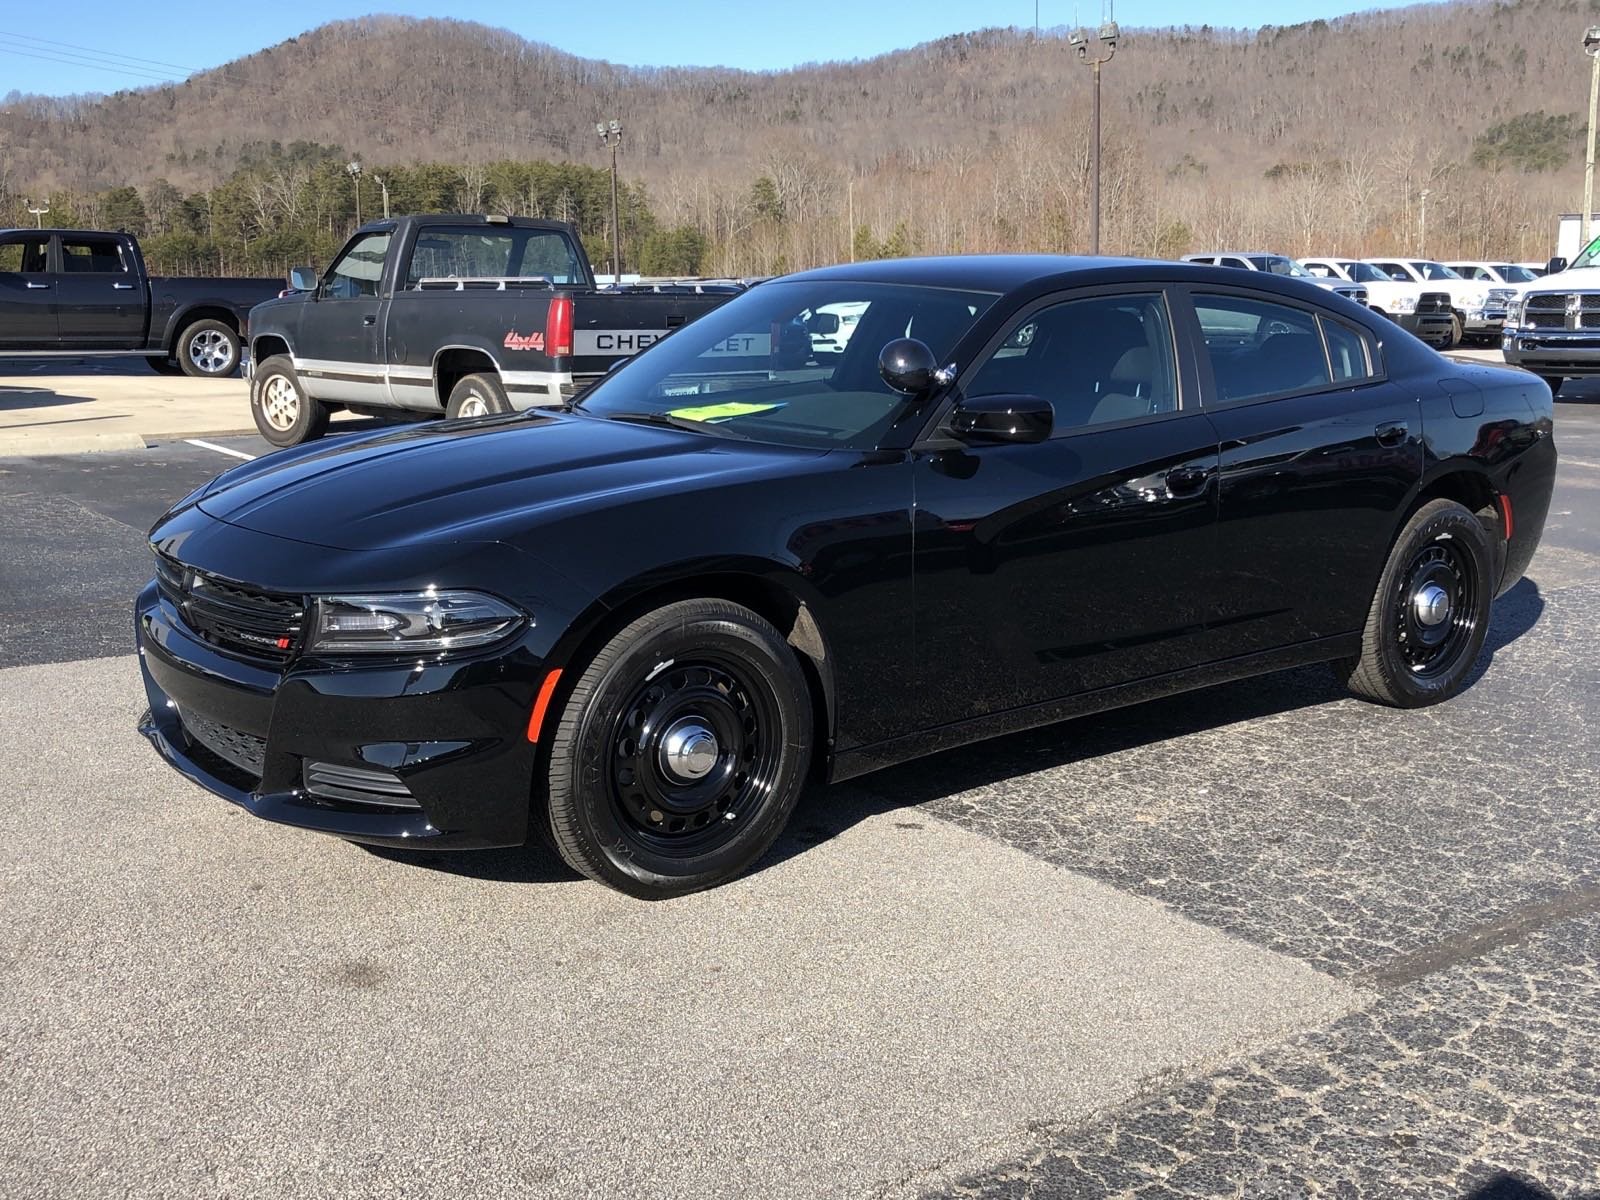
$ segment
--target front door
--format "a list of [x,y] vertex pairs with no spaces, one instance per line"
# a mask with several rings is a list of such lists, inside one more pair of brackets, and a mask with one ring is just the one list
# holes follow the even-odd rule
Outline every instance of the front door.
[[297,343],[293,348],[296,371],[308,393],[318,399],[345,403],[386,405],[390,402],[383,351],[384,301],[380,295],[385,258],[393,235],[386,230],[366,234],[352,242],[332,264],[319,283],[312,306],[302,314]]
[[0,235],[0,350],[57,350],[57,321],[54,279],[48,269],[49,234],[17,232]]
[[91,234],[63,234],[59,236],[59,259],[54,281],[61,349],[91,350],[136,350],[145,347],[147,305],[145,287],[132,256],[120,238]]
[[934,441],[918,453],[915,465],[916,648],[919,714],[930,724],[955,721],[1095,690],[1195,665],[1206,658],[1205,624],[1215,588],[1217,439],[1197,400],[1197,381],[1179,362],[1167,297],[1147,286],[1139,290],[1048,301],[1023,313],[960,382],[963,395],[1026,394],[1048,398],[1055,412],[1053,435],[1043,443],[951,446]]

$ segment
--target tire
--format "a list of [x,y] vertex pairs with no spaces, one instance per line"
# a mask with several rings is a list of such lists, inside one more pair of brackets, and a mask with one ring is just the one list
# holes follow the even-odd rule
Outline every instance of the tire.
[[1541,376],[1542,380],[1549,388],[1553,397],[1559,394],[1561,388],[1565,382],[1565,378],[1556,376]]
[[326,432],[329,416],[327,406],[306,395],[288,355],[273,355],[258,363],[252,383],[250,400],[252,415],[262,437],[274,446],[288,447],[319,438]]
[[[1493,566],[1496,556],[1490,533],[1474,514],[1455,501],[1437,499],[1422,506],[1404,526],[1382,571],[1364,629],[1360,656],[1336,664],[1336,669],[1354,694],[1373,701],[1402,708],[1422,707],[1449,699],[1462,689],[1486,638],[1494,589]],[[1443,613],[1438,606],[1424,616],[1424,599],[1436,587],[1444,596]]]
[[1445,349],[1453,349],[1461,345],[1464,338],[1464,324],[1459,314],[1452,313],[1450,335],[1444,346]]
[[151,355],[147,357],[147,362],[156,373],[167,376],[175,376],[183,374],[181,366],[168,355]]
[[512,407],[498,375],[493,373],[480,373],[466,376],[457,382],[450,393],[445,416],[450,419],[471,418],[512,411]]
[[240,340],[236,331],[222,321],[211,319],[202,319],[187,326],[179,336],[173,356],[184,373],[192,377],[205,378],[222,378],[233,374],[238,369],[240,358]]
[[[712,887],[741,875],[767,851],[788,821],[808,776],[813,737],[811,698],[795,653],[771,624],[742,606],[714,598],[676,602],[639,618],[617,633],[584,668],[562,708],[549,741],[548,826],[558,851],[573,870],[640,899],[663,899]],[[678,767],[669,766],[667,746],[676,735]]]

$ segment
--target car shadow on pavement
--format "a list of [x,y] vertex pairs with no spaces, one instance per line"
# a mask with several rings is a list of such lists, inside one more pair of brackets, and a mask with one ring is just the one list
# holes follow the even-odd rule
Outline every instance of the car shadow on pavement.
[[[1536,1182],[1510,1172],[1497,1172],[1494,1176],[1464,1194],[1463,1200],[1557,1200],[1557,1194]],[[1600,1193],[1587,1192],[1567,1195],[1567,1200],[1600,1200]]]
[[[899,810],[908,829],[921,827],[916,808],[952,794],[1186,735],[1347,698],[1349,694],[1326,666],[1319,664],[1185,693],[1067,721],[944,752],[831,787],[808,786],[783,834],[751,873],[774,867],[844,832],[866,819]],[[535,836],[525,848],[448,852],[367,846],[364,850],[397,864],[487,881],[514,883],[573,882],[581,877],[565,865],[557,852]],[[1488,637],[1468,686],[1476,683],[1498,652],[1531,630],[1545,607],[1535,583],[1525,578],[1495,604]]]
[[0,386],[0,409],[22,410],[80,403],[91,403],[93,398],[84,396],[62,394],[48,388]]

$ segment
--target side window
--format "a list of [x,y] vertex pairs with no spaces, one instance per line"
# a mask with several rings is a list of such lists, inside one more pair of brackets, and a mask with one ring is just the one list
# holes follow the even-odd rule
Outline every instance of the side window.
[[1249,269],[1248,265],[1243,259],[1234,257],[1224,257],[1219,260],[1219,264],[1223,266],[1241,269]]
[[1188,261],[1203,265],[1213,265],[1215,260],[1213,256],[1207,255],[1199,255],[1195,256],[1191,256]]
[[1320,263],[1306,263],[1305,266],[1308,271],[1315,276],[1326,279],[1334,278],[1334,272],[1327,266]]
[[1170,323],[1164,298],[1160,293],[1106,296],[1069,301],[1035,311],[1017,323],[996,352],[978,370],[964,390],[967,395],[1032,394],[1052,402],[1057,432],[1173,411],[1178,407]]
[[1330,372],[1314,314],[1279,304],[1240,297],[1195,295],[1194,302],[1220,400],[1233,401],[1291,392],[1331,384]]
[[1412,277],[1410,273],[1398,263],[1390,262],[1381,262],[1376,264],[1381,269],[1393,280],[1402,281],[1410,281]]
[[452,228],[428,227],[420,233],[414,245],[407,273],[407,286],[415,287],[422,279],[503,278],[546,278],[558,286],[579,281],[577,260],[567,236],[557,231],[510,228]]
[[74,238],[62,237],[60,244],[63,272],[70,274],[117,274],[126,273],[128,269],[123,260],[120,243],[115,238],[85,237]]
[[44,273],[47,269],[47,258],[48,238],[18,238],[0,243],[0,273]]
[[376,297],[381,281],[384,261],[391,239],[391,233],[384,232],[365,235],[353,244],[330,267],[320,286],[320,294],[325,297],[342,298]]
[[1373,351],[1364,336],[1350,327],[1326,317],[1319,318],[1326,343],[1332,378],[1336,382],[1357,381],[1373,377],[1376,373]]

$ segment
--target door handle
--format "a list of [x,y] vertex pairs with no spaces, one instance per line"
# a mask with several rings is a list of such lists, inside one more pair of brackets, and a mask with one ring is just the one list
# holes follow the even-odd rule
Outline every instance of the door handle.
[[26,289],[33,290],[45,290],[49,288],[50,284],[30,281],[25,284]]
[[376,316],[372,314],[363,316],[363,326],[374,326],[376,322]]
[[1376,440],[1380,446],[1388,448],[1397,447],[1405,442],[1409,434],[1409,426],[1403,422],[1386,422],[1376,426],[1375,430]]
[[1167,472],[1164,481],[1168,496],[1172,498],[1186,498],[1197,494],[1204,490],[1211,475],[1210,469],[1190,466],[1179,466]]
[[134,290],[135,286],[134,284],[125,282],[114,282],[112,285],[113,289],[118,290]]

